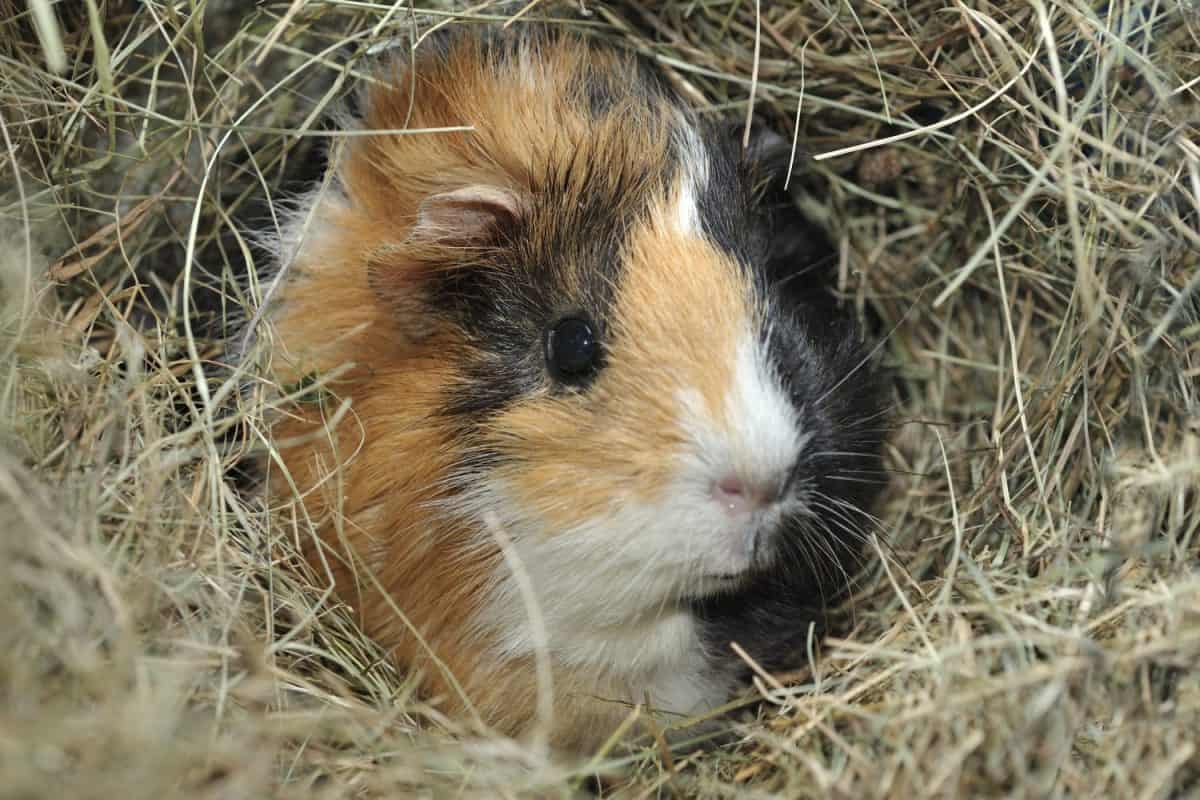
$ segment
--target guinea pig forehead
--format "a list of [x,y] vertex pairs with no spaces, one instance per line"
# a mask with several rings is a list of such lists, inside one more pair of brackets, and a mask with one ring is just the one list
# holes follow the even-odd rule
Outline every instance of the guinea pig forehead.
[[560,155],[535,179],[528,213],[508,252],[500,252],[496,279],[506,281],[527,297],[526,313],[542,324],[562,315],[584,314],[604,328],[615,296],[630,266],[626,255],[633,226],[653,215],[652,207],[664,191],[664,177],[675,173],[665,151],[649,148],[637,156],[611,138],[581,143],[568,157]]

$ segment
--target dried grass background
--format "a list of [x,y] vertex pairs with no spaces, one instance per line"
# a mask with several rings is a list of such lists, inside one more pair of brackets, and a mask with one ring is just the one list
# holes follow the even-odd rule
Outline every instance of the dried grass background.
[[882,321],[885,361],[896,370],[897,429],[888,448],[894,482],[880,511],[881,557],[852,606],[854,622],[793,685],[759,681],[766,704],[731,748],[602,754],[585,765],[549,763],[511,743],[455,735],[377,652],[294,553],[304,525],[239,493],[232,467],[247,448],[262,447],[261,411],[233,390],[214,331],[256,309],[263,287],[236,277],[261,268],[236,227],[251,218],[268,225],[283,182],[323,135],[319,113],[354,77],[356,58],[371,43],[441,23],[516,16],[512,5],[396,4],[355,0],[133,2],[0,0],[0,774],[0,797],[232,797],[567,796],[588,790],[587,774],[606,772],[605,797],[1200,797],[1200,65],[1200,7],[1190,0],[1085,3],[1079,0],[692,1],[653,3],[540,4],[533,11],[652,52],[713,113],[759,116],[815,154],[876,143],[801,166],[795,196],[840,244],[840,284],[848,302]]

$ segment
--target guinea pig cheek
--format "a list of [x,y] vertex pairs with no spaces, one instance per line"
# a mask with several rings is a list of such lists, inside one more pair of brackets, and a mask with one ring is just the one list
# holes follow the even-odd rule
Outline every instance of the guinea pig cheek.
[[[489,531],[499,525],[515,545],[516,553],[535,586],[556,599],[551,615],[581,613],[594,623],[617,625],[681,591],[677,565],[670,562],[681,557],[673,520],[669,519],[677,472],[673,457],[677,442],[664,453],[662,429],[653,415],[670,413],[669,401],[647,408],[607,388],[612,362],[588,391],[575,396],[534,398],[507,410],[489,426],[489,446],[501,456],[499,463],[480,476],[460,499],[463,509],[480,517]],[[622,589],[619,603],[611,593],[616,586]]]
[[[670,462],[649,446],[644,429],[620,413],[622,403],[599,386],[594,386],[584,394],[571,397],[546,397],[527,401],[503,413],[489,428],[490,446],[502,455],[501,465],[492,471],[488,479],[494,483],[497,495],[508,498],[511,516],[524,518],[530,537],[545,540],[586,536],[604,527],[603,522],[629,506],[650,506],[663,496],[671,479]],[[596,383],[607,383],[605,374]]]

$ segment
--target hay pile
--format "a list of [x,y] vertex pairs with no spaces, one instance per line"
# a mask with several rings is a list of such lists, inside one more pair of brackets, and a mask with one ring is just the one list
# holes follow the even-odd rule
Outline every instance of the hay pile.
[[[816,154],[853,149],[806,165],[794,180],[798,200],[840,242],[840,284],[849,303],[881,321],[886,361],[896,370],[896,428],[888,452],[894,481],[879,515],[880,559],[853,604],[853,630],[824,645],[816,670],[788,687],[762,681],[766,706],[735,748],[609,755],[585,766],[544,763],[503,742],[458,742],[298,563],[293,545],[304,529],[239,494],[234,463],[259,441],[261,413],[230,389],[213,332],[256,308],[261,286],[234,280],[254,258],[235,222],[271,218],[271,202],[322,134],[318,110],[354,78],[344,59],[380,39],[451,19],[432,2],[416,20],[405,5],[337,0],[163,3],[0,1],[0,293],[0,797],[563,796],[581,789],[589,772],[614,772],[605,795],[848,797],[1017,796],[1187,797],[1200,795],[1200,509],[1200,8],[1186,0],[825,3],[735,0],[624,5],[593,2],[570,24],[653,51],[713,113],[757,114]],[[516,12],[478,3],[465,18],[506,18]],[[578,7],[543,3],[536,12],[567,17]]]

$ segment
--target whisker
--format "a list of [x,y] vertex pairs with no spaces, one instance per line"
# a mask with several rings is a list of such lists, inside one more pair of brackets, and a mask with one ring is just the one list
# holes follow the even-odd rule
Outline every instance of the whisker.
[[922,287],[918,295],[901,317],[883,337],[864,355],[862,359],[833,386],[817,399],[815,404],[819,406],[823,402],[831,395],[839,389],[854,375],[874,358],[900,327],[909,317],[917,307],[927,288]]
[[864,518],[881,534],[885,534],[887,532],[880,518],[867,510],[857,505],[840,498],[831,497],[826,494],[826,499],[840,509],[842,513],[851,512],[857,513]]
[[838,256],[831,254],[812,261],[805,266],[792,272],[791,273],[768,284],[769,290],[777,290],[782,288],[790,282],[803,277],[811,277],[822,272],[825,268],[835,265]]
[[868,457],[873,454],[865,451],[816,451],[811,454],[814,457],[848,457],[855,458]]
[[856,483],[866,485],[880,485],[881,481],[878,479],[873,479],[866,477],[855,477],[842,474],[827,476],[827,479],[847,483]]
[[[884,551],[890,562],[900,570],[911,580],[914,579],[901,560],[894,546],[886,535],[887,531],[879,518],[852,504],[839,499],[830,497],[822,494],[822,500],[831,502],[841,507],[846,511],[854,511],[867,518],[868,523],[874,528],[877,534],[876,540]],[[831,513],[835,513],[833,509],[821,503],[823,507]],[[870,541],[867,537],[860,539],[864,544]]]
[[814,506],[824,511],[842,524],[844,532],[861,544],[869,543],[869,539],[866,535],[848,514],[848,510],[856,510],[863,514],[868,528],[872,529],[883,538],[887,532],[879,519],[853,505],[822,494]]

